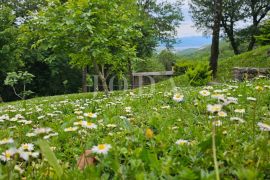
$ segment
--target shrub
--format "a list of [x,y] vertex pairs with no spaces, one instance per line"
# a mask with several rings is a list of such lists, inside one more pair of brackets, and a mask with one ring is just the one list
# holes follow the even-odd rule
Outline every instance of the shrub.
[[189,68],[194,68],[198,62],[192,61],[181,61],[177,63],[176,63],[174,67],[174,74],[177,75],[182,75],[186,73]]
[[195,86],[199,86],[206,85],[211,79],[211,71],[209,69],[209,65],[204,63],[199,63],[194,67],[192,67],[187,70],[186,75],[188,78],[190,82],[190,85]]

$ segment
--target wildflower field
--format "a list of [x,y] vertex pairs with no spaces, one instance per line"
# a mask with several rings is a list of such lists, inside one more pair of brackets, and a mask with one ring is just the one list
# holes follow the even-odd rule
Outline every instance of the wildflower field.
[[0,125],[1,129],[0,138],[0,179],[15,179],[19,178],[34,179],[157,179],[270,179],[270,81],[266,79],[258,79],[253,81],[240,83],[233,82],[215,86],[199,87],[181,86],[181,76],[174,79],[176,87],[172,86],[171,81],[165,81],[156,85],[130,91],[120,91],[112,92],[108,98],[101,93],[80,94],[41,98],[0,105]]

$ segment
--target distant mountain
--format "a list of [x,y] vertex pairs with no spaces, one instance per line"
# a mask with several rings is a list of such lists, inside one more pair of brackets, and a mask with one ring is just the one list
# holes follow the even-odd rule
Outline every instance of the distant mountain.
[[[202,48],[206,46],[211,44],[211,37],[197,36],[193,36],[191,37],[187,37],[177,38],[176,40],[176,44],[174,44],[174,50],[177,52],[187,49],[197,49]],[[160,51],[164,49],[165,48],[165,44],[160,44],[160,45],[157,49],[157,51]]]
[[[195,49],[197,48],[195,48],[183,49],[185,50],[177,51],[176,53],[179,59],[192,60],[203,60],[201,59],[207,60],[209,59],[211,51],[211,44]],[[223,40],[221,40],[220,43],[220,52],[219,56],[221,60],[222,59],[230,57],[234,55],[233,51],[229,43]]]

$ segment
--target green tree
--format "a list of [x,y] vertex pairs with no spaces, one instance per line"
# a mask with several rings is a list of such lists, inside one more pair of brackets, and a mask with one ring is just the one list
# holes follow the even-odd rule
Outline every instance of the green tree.
[[[243,48],[242,45],[248,44],[247,50],[252,50],[256,42],[255,36],[259,34],[259,27],[261,23],[266,17],[270,9],[270,0],[223,0],[221,22],[221,26],[224,36],[228,39],[235,54],[240,54]],[[190,4],[193,19],[197,28],[203,30],[207,34],[211,34],[211,30],[214,24],[214,16],[216,8],[214,6],[214,1],[204,0],[192,0]],[[239,23],[243,23],[252,24],[247,27],[239,27]]]
[[16,42],[16,39],[18,34],[18,30],[15,25],[15,21],[16,17],[13,14],[11,9],[9,8],[4,6],[0,6],[0,58],[0,73],[6,73],[7,71],[11,71],[16,69],[19,65],[22,65],[22,62],[20,60],[21,51]]
[[140,13],[139,12],[138,16],[140,23],[137,27],[142,32],[142,37],[134,39],[134,42],[136,42],[138,49],[138,57],[143,58],[152,56],[152,54],[159,42],[165,43],[168,48],[170,48],[174,42],[174,38],[177,33],[177,27],[179,27],[181,22],[183,18],[181,10],[181,5],[182,5],[181,1],[177,1],[173,3],[165,1],[163,2],[158,2],[155,0],[138,0],[137,2]]
[[173,66],[176,61],[176,55],[171,51],[167,49],[166,49],[162,51],[161,51],[158,56],[158,59],[161,64],[163,64],[164,67],[166,71],[171,71]]
[[84,67],[88,66],[93,67],[101,80],[104,89],[107,95],[108,93],[108,88],[105,77],[105,69],[120,74],[126,70],[128,59],[132,59],[136,57],[136,49],[132,42],[132,38],[136,37],[140,37],[140,33],[133,28],[136,24],[135,18],[138,11],[136,3],[132,0],[123,1],[119,0],[108,1],[104,0],[96,0],[92,1],[88,0],[81,0],[77,1],[69,1],[66,3],[62,4],[58,1],[51,1],[49,6],[42,9],[36,17],[31,22],[31,30],[29,31],[35,30],[35,36],[39,37],[37,41],[34,42],[33,47],[53,52],[46,60],[49,61],[54,61],[56,58],[58,53],[68,54],[70,58],[70,63],[80,67]]
[[268,21],[265,21],[263,25],[260,28],[260,32],[258,36],[256,38],[259,44],[264,45],[269,45],[270,43],[270,20],[266,20]]
[[142,69],[150,69],[148,68],[141,68],[141,65],[144,64],[150,63],[148,67],[152,67],[155,69],[159,69],[151,65],[153,62],[151,56],[155,55],[153,53],[160,42],[165,43],[167,48],[171,48],[174,42],[174,38],[176,34],[176,30],[179,26],[183,18],[181,10],[181,1],[176,1],[175,3],[167,2],[169,1],[158,2],[155,0],[137,0],[137,4],[139,9],[138,18],[139,24],[137,24],[135,28],[141,32],[142,36],[140,37],[136,37],[133,41],[137,48],[137,57],[144,60],[137,61],[133,64],[129,61],[129,71],[130,81],[133,82],[132,73],[133,70],[138,71],[142,71]]
[[261,23],[266,17],[268,13],[270,10],[270,0],[246,0],[246,9],[248,13],[248,17],[251,19],[252,23],[253,24],[249,27],[248,28],[248,33],[247,35],[249,40],[248,51],[252,50],[253,49],[256,42],[256,37],[254,36],[258,35],[259,31],[259,27]]
[[[240,47],[240,39],[237,34],[238,30],[237,25],[238,22],[243,21],[246,17],[246,15],[244,5],[244,1],[246,0],[223,0],[222,6],[221,27],[222,32],[223,30],[224,37],[228,39],[233,49],[235,54],[239,54],[240,52],[239,45]],[[214,23],[215,12],[214,1],[204,0],[201,1],[197,0],[192,0],[192,3],[190,3],[193,21],[194,21],[197,28],[204,31],[206,35],[207,34],[211,34]]]
[[244,20],[246,18],[246,14],[244,4],[245,0],[223,0],[223,10],[221,22],[225,37],[228,39],[234,52],[235,55],[240,54],[240,45],[241,39],[238,34],[238,32],[237,23]]
[[[33,92],[29,90],[26,90],[26,85],[31,83],[34,77],[31,73],[19,71],[18,73],[16,72],[11,72],[7,73],[7,76],[5,80],[5,85],[11,86],[15,95],[23,100],[28,96],[32,94]],[[19,90],[21,92],[18,92],[18,87],[18,86],[22,86],[21,90]]]
[[46,0],[0,0],[0,4],[10,8],[13,10],[14,14],[16,17],[20,17],[19,21],[21,22],[29,18],[29,11],[37,11],[40,7],[48,5]]
[[197,28],[202,29],[207,33],[211,33],[212,35],[211,55],[210,58],[210,67],[212,71],[214,79],[216,77],[217,71],[219,52],[219,48],[220,32],[222,16],[223,4],[223,0],[192,0],[190,6],[192,14],[192,17],[194,21]]

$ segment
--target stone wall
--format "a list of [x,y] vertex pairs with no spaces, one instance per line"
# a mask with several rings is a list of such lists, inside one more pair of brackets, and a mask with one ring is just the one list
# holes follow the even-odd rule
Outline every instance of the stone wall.
[[242,81],[246,79],[252,79],[261,75],[264,76],[270,77],[270,68],[260,68],[244,67],[236,67],[234,68],[233,69],[233,76],[235,80]]

